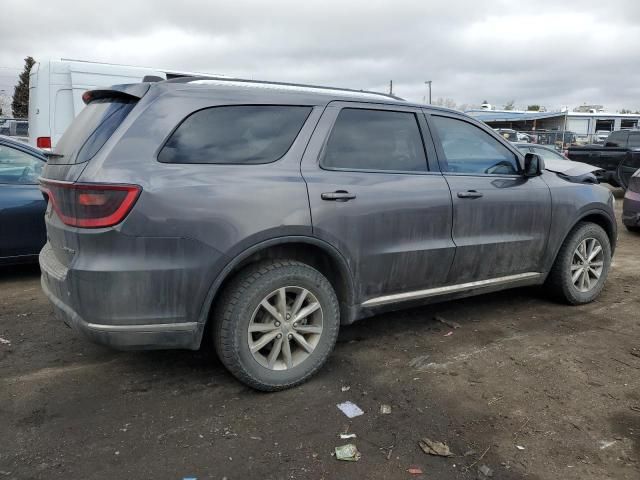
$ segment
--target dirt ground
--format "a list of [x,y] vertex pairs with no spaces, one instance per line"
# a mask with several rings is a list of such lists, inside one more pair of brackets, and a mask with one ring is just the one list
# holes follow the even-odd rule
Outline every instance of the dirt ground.
[[[3,269],[0,278],[0,478],[17,479],[249,479],[393,479],[397,478],[476,479],[480,465],[490,467],[494,479],[640,479],[640,237],[621,228],[618,249],[606,289],[596,303],[575,308],[550,302],[538,289],[520,289],[379,316],[342,329],[334,355],[318,375],[299,388],[273,394],[258,393],[242,386],[208,352],[117,352],[89,343],[57,320],[40,289],[37,267]],[[447,458],[425,455],[416,443],[423,437],[448,443],[455,456]],[[353,441],[363,455],[357,463],[337,461],[332,455],[334,447]],[[349,399],[364,409],[364,415],[349,420],[335,406]],[[346,431],[358,434],[355,440],[340,440],[337,435]],[[436,315],[461,326],[455,329],[434,319]],[[391,414],[380,414],[380,404],[391,405]],[[421,468],[423,475],[410,475],[408,468]]]

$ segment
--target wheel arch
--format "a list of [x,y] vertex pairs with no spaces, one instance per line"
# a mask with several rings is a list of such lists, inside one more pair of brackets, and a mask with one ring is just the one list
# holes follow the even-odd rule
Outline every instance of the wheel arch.
[[210,324],[210,318],[213,307],[218,296],[234,277],[238,273],[247,266],[260,260],[282,258],[297,260],[306,263],[320,271],[329,281],[332,285],[340,302],[341,323],[345,324],[352,323],[354,319],[354,299],[355,291],[352,273],[346,259],[335,247],[317,238],[304,236],[286,236],[263,241],[246,249],[236,256],[224,267],[211,286],[205,299],[201,313],[199,322],[204,328]]
[[615,223],[615,219],[611,219],[610,215],[603,210],[597,209],[592,209],[581,213],[565,232],[561,240],[555,249],[553,256],[553,261],[550,265],[554,264],[562,246],[569,235],[580,222],[590,222],[598,225],[604,229],[610,242],[612,256],[614,252],[617,238],[617,229]]
[[617,230],[615,222],[615,219],[611,219],[607,213],[601,210],[593,210],[584,213],[570,228],[565,236],[574,229],[577,224],[583,222],[588,222],[596,224],[603,228],[607,234],[610,242],[612,256],[615,250],[617,239]]

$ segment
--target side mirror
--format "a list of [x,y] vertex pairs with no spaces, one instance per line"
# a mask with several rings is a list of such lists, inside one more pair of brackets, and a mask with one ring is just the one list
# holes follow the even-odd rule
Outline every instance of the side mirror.
[[531,153],[525,153],[524,172],[524,176],[529,177],[533,177],[541,175],[544,168],[544,161],[539,155]]

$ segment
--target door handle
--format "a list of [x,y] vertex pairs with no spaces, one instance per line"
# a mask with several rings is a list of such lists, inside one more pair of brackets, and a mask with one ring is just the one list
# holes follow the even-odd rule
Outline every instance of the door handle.
[[458,192],[457,194],[458,198],[479,198],[483,196],[483,193],[475,191],[476,190],[471,190],[463,192]]
[[321,199],[329,201],[339,201],[344,202],[356,198],[356,195],[343,190],[339,190],[334,192],[326,192],[321,194]]

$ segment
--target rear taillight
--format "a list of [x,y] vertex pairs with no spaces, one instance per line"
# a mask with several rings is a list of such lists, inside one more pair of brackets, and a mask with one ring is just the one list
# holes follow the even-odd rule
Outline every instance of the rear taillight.
[[37,137],[36,141],[36,145],[38,148],[45,149],[50,149],[51,147],[51,138],[49,137]]
[[139,185],[88,184],[63,182],[42,179],[41,184],[41,189],[48,198],[57,214],[65,225],[87,228],[101,228],[113,226],[121,222],[130,211],[137,199],[142,189]]

